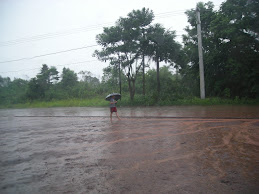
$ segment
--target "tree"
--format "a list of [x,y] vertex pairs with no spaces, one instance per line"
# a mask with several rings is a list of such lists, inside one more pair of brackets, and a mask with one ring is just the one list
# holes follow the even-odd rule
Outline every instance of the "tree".
[[93,74],[89,71],[80,71],[78,74],[82,76],[81,80],[80,81],[88,83],[92,88],[93,88],[97,87],[100,83],[99,79],[93,76]]
[[[197,30],[197,22],[196,9],[191,9],[186,12],[190,25],[185,28],[188,34],[183,36],[184,46],[183,50],[185,54],[184,54],[188,61],[182,68],[180,71],[185,81],[185,84],[192,88],[192,93],[198,95],[199,93],[199,62]],[[214,58],[212,53],[216,50],[216,46],[210,38],[212,34],[211,33],[210,28],[211,22],[215,14],[213,11],[214,4],[210,2],[206,3],[207,4],[199,3],[198,2],[197,7],[199,7],[201,15],[201,25],[202,29],[201,30],[203,46],[203,51],[205,71],[206,93],[210,95],[210,90],[211,88],[209,80],[208,82],[208,77],[212,78],[211,77],[208,71],[208,65],[208,60]]]
[[59,73],[56,68],[57,67],[53,67],[49,68],[46,64],[43,64],[40,73],[36,76],[36,80],[33,80],[31,84],[37,84],[40,91],[40,96],[41,98],[45,98],[45,96],[48,90],[50,89],[54,82],[58,81],[59,80],[58,73]]
[[149,42],[149,51],[148,49],[149,54],[153,59],[156,63],[157,75],[156,73],[157,81],[157,92],[159,97],[161,85],[160,84],[160,80],[159,71],[160,67],[159,66],[161,61],[166,61],[164,62],[172,61],[170,62],[176,61],[176,57],[180,50],[180,46],[179,44],[175,42],[175,31],[166,30],[166,29],[159,24],[156,24],[150,28],[148,34],[147,34]]
[[78,79],[80,80],[78,84],[79,90],[79,96],[80,98],[85,97],[92,97],[98,95],[96,94],[100,94],[100,80],[95,77],[94,77],[92,73],[88,71],[81,71],[77,74],[82,78]]
[[[213,3],[209,2],[204,4],[200,2],[198,5],[201,11],[202,32],[205,74],[206,89],[208,96],[237,97],[246,97],[255,98],[258,93],[258,88],[256,72],[256,64],[258,64],[258,39],[256,36],[258,28],[254,26],[258,20],[258,1],[228,0],[222,4],[219,12],[213,11]],[[184,37],[184,51],[189,59],[189,65],[185,66],[182,70],[188,78],[187,80],[192,80],[195,85],[191,86],[196,89],[197,87],[199,77],[198,72],[198,63],[197,42],[196,21],[195,10],[193,9],[186,12],[190,25],[186,29],[188,35]]]
[[5,87],[9,86],[10,82],[11,84],[11,79],[9,77],[5,78],[1,76],[0,77],[0,87]]
[[46,64],[43,64],[41,70],[41,72],[37,75],[37,79],[45,86],[47,87],[52,84],[54,83],[54,82],[59,80],[58,73],[59,73],[56,68],[57,67],[53,67],[49,68]]
[[145,95],[145,68],[146,66],[145,61],[145,57],[149,55],[148,54],[149,41],[147,37],[148,30],[151,28],[151,22],[153,21],[154,17],[154,16],[153,12],[148,10],[148,9],[143,8],[142,10],[133,10],[129,15],[133,20],[134,24],[135,23],[134,27],[137,29],[139,37],[138,36],[137,41],[139,41],[139,45],[142,59],[141,58],[142,72],[142,94]]
[[[169,70],[170,66],[164,66],[160,68],[160,72],[161,78],[160,80],[161,84],[160,99],[163,101],[170,101],[176,99],[182,98],[187,95],[186,94],[183,89],[181,76],[176,74],[174,74]],[[147,94],[151,97],[153,101],[157,102],[157,92],[154,92],[153,87],[154,89],[157,85],[156,74],[157,73],[155,69],[152,69],[147,72],[146,78],[147,80],[147,89],[148,93]]]
[[247,1],[237,0],[227,0],[221,7],[216,18],[212,21],[212,25],[211,29],[214,35],[214,40],[218,40],[218,48],[221,52],[217,56],[221,58],[221,62],[224,66],[224,71],[228,73],[225,76],[224,81],[222,85],[229,90],[228,95],[232,97],[238,96],[239,97],[244,97],[255,98],[259,92],[258,80],[259,48],[258,30],[259,20],[259,5],[258,1],[252,0]]
[[28,82],[28,81],[18,78],[14,78],[13,82],[9,77],[5,78],[4,78],[0,76],[0,104],[12,104],[25,102],[25,95]]
[[65,89],[70,89],[78,83],[78,79],[77,75],[74,71],[64,67],[62,72],[61,79],[62,77],[60,84],[61,82],[61,84],[64,90]]
[[129,92],[128,87],[127,78],[124,74],[122,70],[120,70],[122,72],[120,72],[119,71],[119,69],[116,67],[118,66],[109,66],[103,69],[103,74],[100,89],[104,94],[106,93],[115,92],[119,90],[119,73],[121,74],[121,89],[123,94],[125,94]]
[[30,100],[41,99],[45,96],[42,89],[41,89],[40,85],[37,80],[36,78],[33,78],[29,81],[28,86],[26,93],[26,97]]
[[153,12],[148,9],[143,8],[140,12],[140,10],[135,11],[134,9],[126,18],[121,18],[117,21],[116,25],[109,28],[104,28],[104,33],[97,35],[97,43],[103,47],[101,51],[95,51],[94,55],[100,60],[104,61],[108,60],[110,63],[110,65],[121,66],[124,74],[127,78],[130,95],[131,100],[133,100],[135,93],[135,82],[142,63],[138,61],[142,59],[139,57],[143,56],[143,39],[140,38],[143,37],[143,29],[151,23],[154,17]]

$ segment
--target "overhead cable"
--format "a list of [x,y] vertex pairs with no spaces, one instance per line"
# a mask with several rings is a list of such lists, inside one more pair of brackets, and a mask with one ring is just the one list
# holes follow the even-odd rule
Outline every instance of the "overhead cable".
[[41,57],[52,55],[63,53],[67,52],[71,52],[72,51],[84,49],[97,46],[99,45],[89,45],[91,46],[87,46],[76,48],[71,49],[67,50],[60,51],[51,53],[44,54],[31,57],[17,59],[5,61],[0,61],[0,65],[2,63],[7,63],[19,61],[26,60],[28,60]]
[[[55,67],[58,66],[56,67],[61,66],[67,66],[83,63],[85,63],[96,62],[100,60],[88,60],[86,61],[82,61],[78,62],[70,63],[59,65],[55,65]],[[40,68],[38,67],[39,68],[27,69],[23,69],[14,71],[0,72],[1,73],[12,73],[16,72],[27,71],[37,70]]]
[[[73,34],[95,30],[99,29],[105,26],[110,26],[115,23],[113,22],[107,22],[109,23],[105,23],[88,26],[78,28],[70,29],[62,31],[51,33],[49,33],[38,35],[27,37],[17,39],[8,41],[4,41],[0,42],[0,47],[6,46],[19,44],[36,41],[52,38],[56,38],[60,36],[65,36]],[[155,15],[157,17],[154,19],[157,19],[169,17],[174,16],[183,15],[185,10],[179,10],[177,11],[160,13]]]

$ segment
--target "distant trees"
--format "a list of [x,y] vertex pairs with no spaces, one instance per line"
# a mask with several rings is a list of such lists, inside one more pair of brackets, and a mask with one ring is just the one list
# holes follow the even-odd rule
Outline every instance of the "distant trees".
[[26,99],[25,95],[28,84],[28,81],[20,79],[14,79],[12,82],[10,78],[4,78],[0,76],[0,104],[8,103],[6,104],[15,103],[22,103],[26,101]]
[[61,77],[62,78],[60,84],[64,90],[70,90],[77,85],[78,81],[78,79],[77,75],[74,71],[69,69],[70,68],[63,68],[62,74]]
[[54,66],[50,68],[45,64],[43,64],[40,73],[35,77],[30,80],[27,86],[26,91],[26,98],[33,100],[47,100],[58,99],[77,98],[93,96],[95,92],[93,92],[98,86],[100,83],[98,79],[94,77],[92,77],[90,72],[80,72],[81,76],[83,73],[82,80],[78,81],[78,74],[68,68],[63,68],[61,75],[59,77],[59,73]]
[[58,73],[58,72],[55,67],[53,67],[49,68],[46,64],[43,64],[40,72],[36,77],[31,79],[28,85],[27,96],[30,100],[36,99],[40,99],[51,98],[51,96],[47,96],[47,95],[51,88],[53,84],[54,83],[59,80]]
[[[168,66],[164,66],[162,67],[161,67],[159,72],[160,74],[160,80],[161,86],[160,90],[159,97],[162,101],[168,102],[182,98],[186,97],[185,94],[185,88],[183,88],[181,76],[178,74],[174,74],[170,71],[170,67]],[[148,70],[146,75],[147,89],[147,95],[150,96],[155,102],[158,98],[158,94],[154,88],[158,87],[157,86],[157,73],[156,69],[152,69]]]
[[[120,73],[118,68],[116,67],[118,66],[109,66],[103,69],[103,74],[101,82],[101,88],[102,92],[111,93],[111,92],[115,92],[119,91],[119,73]],[[122,93],[124,94],[129,92],[128,89],[128,83],[127,78],[122,71],[123,70],[119,70],[121,71],[121,75]]]

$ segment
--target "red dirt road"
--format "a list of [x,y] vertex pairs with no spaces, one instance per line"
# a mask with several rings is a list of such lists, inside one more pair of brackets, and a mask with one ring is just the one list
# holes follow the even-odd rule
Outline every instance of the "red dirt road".
[[259,121],[257,113],[253,112],[253,117],[244,119],[221,117],[218,113],[217,118],[207,117],[191,117],[181,114],[181,118],[174,117],[166,118],[153,113],[154,117],[139,117],[138,113],[134,112],[135,116],[131,116],[121,109],[122,120],[118,121],[114,116],[114,121],[111,125],[108,115],[94,116],[70,116],[66,115],[60,116],[41,114],[31,117],[31,114],[21,116],[17,112],[0,115],[0,193],[258,193],[259,187]]

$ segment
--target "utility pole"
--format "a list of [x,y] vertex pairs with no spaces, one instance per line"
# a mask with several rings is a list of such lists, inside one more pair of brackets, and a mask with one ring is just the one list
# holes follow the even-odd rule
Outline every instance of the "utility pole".
[[143,65],[142,63],[143,67],[143,94],[145,97],[145,59],[144,61],[145,57],[143,52],[142,59],[142,61]]
[[196,11],[197,15],[197,26],[198,42],[199,59],[199,65],[200,81],[200,95],[201,99],[205,99],[205,88],[204,73],[203,56],[202,48],[202,44],[201,29],[200,12],[200,10],[197,5]]
[[121,67],[120,56],[119,58],[119,81],[120,93],[121,95],[121,70],[120,65]]
[[142,62],[143,70],[142,74],[143,80],[143,96],[145,96],[145,58],[146,44],[145,46],[146,39],[145,32],[145,28],[142,28],[142,33],[144,41],[143,40],[143,45],[141,46],[143,46],[142,50],[143,48],[142,53]]

